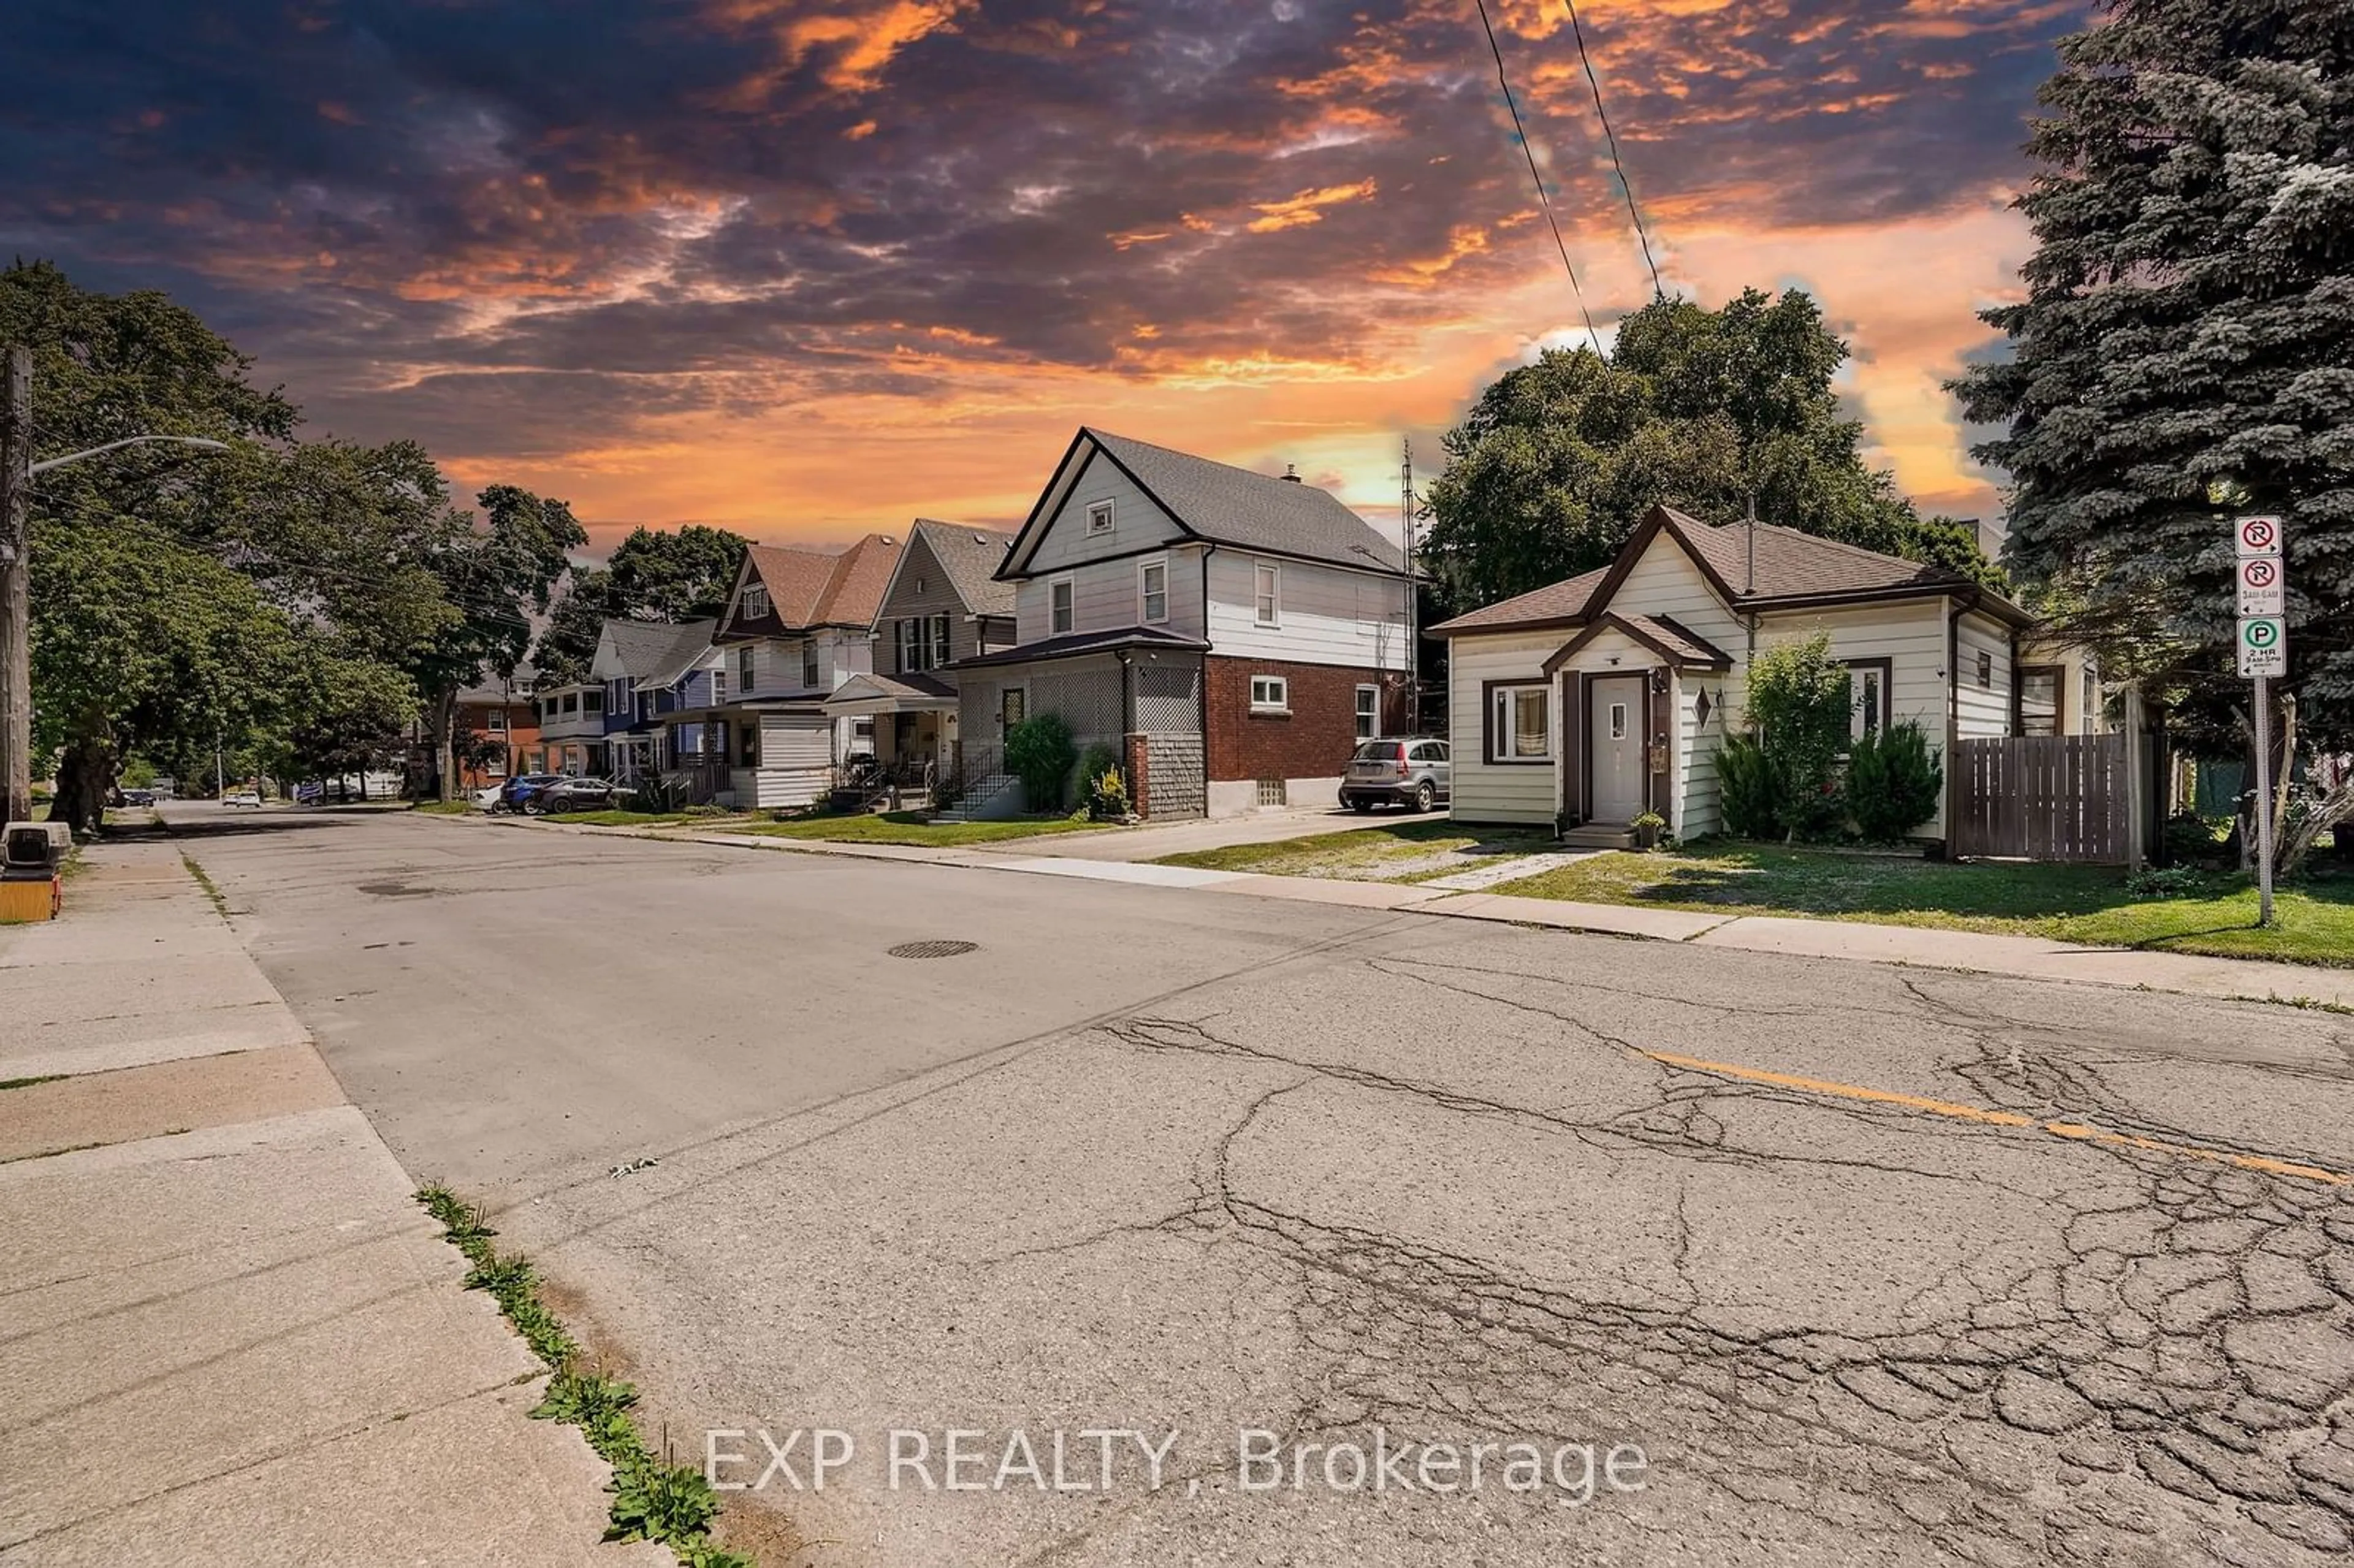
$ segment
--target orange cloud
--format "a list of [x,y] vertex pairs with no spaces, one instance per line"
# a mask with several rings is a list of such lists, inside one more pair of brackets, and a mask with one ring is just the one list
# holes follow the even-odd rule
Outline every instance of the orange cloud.
[[1245,226],[1252,233],[1267,233],[1322,221],[1321,208],[1373,196],[1377,188],[1375,180],[1369,178],[1352,185],[1329,186],[1302,192],[1278,202],[1255,204],[1256,210],[1264,215]]

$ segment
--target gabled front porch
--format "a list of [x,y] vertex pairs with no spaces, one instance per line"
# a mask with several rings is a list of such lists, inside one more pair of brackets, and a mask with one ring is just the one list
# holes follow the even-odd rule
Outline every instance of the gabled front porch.
[[[1626,847],[1633,842],[1636,818],[1653,813],[1679,836],[1685,832],[1696,795],[1705,794],[1712,820],[1715,795],[1715,747],[1724,730],[1729,654],[1667,617],[1613,613],[1583,629],[1543,664],[1549,687],[1537,689],[1556,718],[1552,740],[1558,828],[1566,841],[1581,847]],[[1524,748],[1532,737],[1526,687],[1507,687],[1491,697],[1491,723],[1505,752]]]

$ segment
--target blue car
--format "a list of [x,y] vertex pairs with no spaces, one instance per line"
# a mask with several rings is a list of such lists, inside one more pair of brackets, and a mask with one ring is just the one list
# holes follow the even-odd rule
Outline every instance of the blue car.
[[542,791],[558,780],[561,775],[547,773],[535,773],[511,777],[502,787],[493,810],[517,812],[528,810],[530,802]]

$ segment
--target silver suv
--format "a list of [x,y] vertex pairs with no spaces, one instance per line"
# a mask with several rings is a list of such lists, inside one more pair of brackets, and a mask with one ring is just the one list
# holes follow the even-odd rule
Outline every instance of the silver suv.
[[1376,803],[1395,803],[1426,813],[1451,797],[1448,744],[1434,738],[1373,738],[1359,743],[1345,770],[1339,794],[1342,806],[1362,812],[1370,811]]

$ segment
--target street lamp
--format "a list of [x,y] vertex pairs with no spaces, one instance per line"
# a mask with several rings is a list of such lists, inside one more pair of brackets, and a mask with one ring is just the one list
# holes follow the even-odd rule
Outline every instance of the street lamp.
[[21,821],[30,816],[29,499],[32,476],[134,445],[155,443],[182,445],[210,451],[228,451],[224,442],[203,438],[164,435],[136,435],[39,462],[31,461],[30,349],[22,344],[10,345],[0,387],[0,821]]

